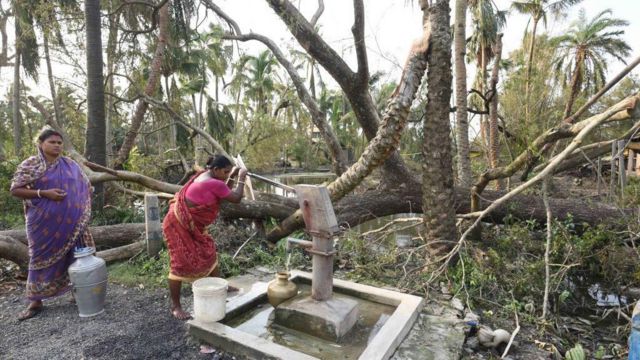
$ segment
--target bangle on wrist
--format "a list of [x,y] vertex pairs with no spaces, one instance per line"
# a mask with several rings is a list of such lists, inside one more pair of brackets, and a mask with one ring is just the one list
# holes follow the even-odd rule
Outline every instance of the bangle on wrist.
[[37,194],[38,198],[42,198],[41,197],[40,191],[42,190],[38,189],[37,190]]

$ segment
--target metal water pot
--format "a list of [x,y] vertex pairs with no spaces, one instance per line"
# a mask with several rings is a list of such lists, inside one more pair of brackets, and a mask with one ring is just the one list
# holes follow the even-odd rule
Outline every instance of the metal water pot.
[[91,247],[77,248],[74,253],[75,260],[70,266],[68,270],[71,281],[73,285],[73,290],[80,317],[89,317],[97,315],[103,312],[105,302],[107,286],[107,275],[106,264],[104,260],[93,255],[95,253],[95,249]]

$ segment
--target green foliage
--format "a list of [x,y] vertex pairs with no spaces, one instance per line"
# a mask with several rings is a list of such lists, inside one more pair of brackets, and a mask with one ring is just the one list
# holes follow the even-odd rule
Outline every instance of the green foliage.
[[364,238],[358,234],[349,232],[341,237],[337,244],[338,254],[336,258],[336,265],[339,269],[350,270],[344,275],[353,281],[371,284],[377,286],[401,287],[415,291],[422,290],[427,273],[420,272],[407,277],[405,271],[406,267],[412,268],[419,264],[424,264],[424,258],[422,254],[415,254],[404,249],[398,249],[393,241],[386,239],[373,240]]
[[[474,247],[461,252],[461,259],[449,272],[449,278],[453,283],[456,290],[464,289],[473,305],[477,306],[478,301],[502,302],[513,294],[516,300],[511,300],[504,309],[506,314],[515,307],[520,307],[525,303],[534,303],[536,308],[540,308],[544,289],[544,249],[546,240],[544,227],[534,222],[522,222],[512,221],[506,226],[497,226],[492,229],[484,229],[485,243],[492,244],[490,248]],[[639,268],[634,257],[630,257],[624,248],[620,246],[618,234],[600,227],[591,227],[585,224],[576,224],[570,219],[560,223],[554,222],[552,230],[552,239],[550,255],[551,273],[550,293],[551,301],[559,307],[571,309],[583,303],[587,288],[594,284],[606,284],[607,288],[616,289],[632,284],[638,280]]]
[[144,222],[144,215],[143,204],[139,199],[138,202],[133,204],[124,203],[119,206],[111,205],[97,211],[93,211],[91,226],[112,225],[126,223],[137,223]]
[[5,229],[9,229],[24,226],[23,206],[21,201],[11,196],[9,191],[13,175],[17,167],[18,162],[14,160],[0,162],[0,204],[2,204],[2,214],[0,214],[0,230]]
[[110,280],[119,283],[130,286],[137,286],[141,285],[152,288],[163,287],[167,285],[167,276],[169,273],[169,258],[167,249],[161,250],[157,259],[153,258],[149,258],[146,254],[142,254],[128,261],[111,265],[108,267],[108,271]]
[[[572,348],[567,351],[565,355],[565,359],[568,360],[582,360],[586,359],[586,355],[584,350],[580,344],[576,344],[575,347]],[[600,359],[601,357],[596,356],[597,359]]]

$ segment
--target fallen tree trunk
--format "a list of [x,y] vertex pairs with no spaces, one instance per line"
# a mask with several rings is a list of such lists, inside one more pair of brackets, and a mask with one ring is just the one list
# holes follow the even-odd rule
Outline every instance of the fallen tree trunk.
[[22,271],[26,272],[28,269],[29,258],[28,253],[28,247],[24,244],[18,241],[11,237],[7,236],[0,235],[0,257],[8,260],[18,265]]
[[[369,190],[363,193],[348,195],[337,203],[334,208],[340,225],[352,227],[375,218],[401,213],[420,213],[422,208],[422,193],[419,185],[413,183],[398,186],[392,190],[380,189]],[[613,228],[624,229],[629,218],[635,215],[633,210],[619,208],[598,202],[572,199],[550,199],[550,206],[555,217],[561,221],[571,217],[576,224],[586,223],[596,225],[605,223]],[[110,262],[127,258],[135,255],[144,249],[144,241],[132,243],[139,239],[144,230],[144,223],[135,223],[93,227],[89,228],[98,246],[114,248],[98,252],[99,256]],[[297,209],[295,200],[285,198],[279,199],[273,196],[265,196],[269,201],[244,201],[240,204],[226,204],[220,214],[226,218],[274,218],[281,221]],[[545,208],[541,197],[529,195],[518,195],[505,205],[497,209],[483,220],[495,223],[503,223],[506,217],[523,220],[534,220],[544,223],[546,218]],[[0,231],[0,257],[16,263],[26,269],[28,262],[28,253],[25,230]],[[470,213],[469,191],[457,187],[455,204],[456,214]],[[485,190],[480,205],[483,210],[493,201],[501,197],[504,193],[495,191]],[[274,242],[302,227],[301,219],[299,224],[291,223],[279,233],[281,237],[267,239]]]
[[[140,238],[145,232],[145,223],[128,223],[123,224],[100,226],[90,227],[90,231],[98,249],[117,247],[130,244]],[[10,230],[0,231],[0,236],[10,237],[18,241],[23,244],[27,245],[27,237],[26,232],[23,228],[19,230]]]
[[[419,187],[406,186],[391,190],[371,190],[359,195],[349,195],[339,202],[335,207],[339,223],[353,226],[374,218],[400,213],[421,213],[422,195]],[[636,213],[629,209],[621,209],[601,202],[570,199],[556,199],[550,198],[550,205],[555,218],[561,221],[571,217],[576,224],[587,223],[594,226],[600,224],[605,223],[616,229],[626,228],[626,221]],[[527,195],[518,195],[505,205],[497,209],[484,219],[486,221],[501,224],[506,217],[522,220],[534,220],[544,223],[546,218],[546,214],[542,198],[537,196]],[[469,191],[461,188],[456,188],[456,214],[470,213],[470,200]],[[482,209],[486,208],[490,203],[504,195],[504,192],[485,190],[480,205]]]
[[145,241],[139,241],[131,244],[119,247],[97,252],[95,256],[102,258],[108,263],[114,262],[119,260],[128,259],[136,255],[145,250],[146,245]]
[[[420,213],[422,208],[422,191],[419,183],[404,183],[391,190],[385,189],[369,190],[360,194],[351,194],[340,200],[334,207],[339,224],[352,227],[369,220],[379,217],[402,213]],[[595,201],[590,201],[571,199],[550,199],[550,205],[555,218],[561,221],[566,220],[571,217],[576,224],[585,223],[596,225],[604,223],[613,228],[620,229],[626,228],[627,220],[634,215],[634,211],[629,209],[622,209]],[[496,223],[503,223],[506,217],[522,220],[536,220],[543,224],[546,220],[545,208],[541,197],[529,195],[518,195],[504,205],[485,217],[484,221]],[[303,223],[301,218],[293,218],[281,223],[276,231],[272,231],[268,237],[268,241],[275,242],[301,228]],[[465,214],[470,212],[470,191],[462,188],[456,188],[455,197],[455,208],[457,214]],[[503,192],[485,190],[479,203],[479,211],[486,208],[494,201],[506,193]]]

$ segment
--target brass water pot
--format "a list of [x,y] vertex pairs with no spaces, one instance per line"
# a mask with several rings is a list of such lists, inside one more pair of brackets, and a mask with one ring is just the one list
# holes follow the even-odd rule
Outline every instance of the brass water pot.
[[267,295],[269,303],[273,306],[276,307],[281,303],[297,295],[297,285],[293,282],[289,280],[289,273],[285,271],[276,273],[276,278],[269,283],[267,290]]

